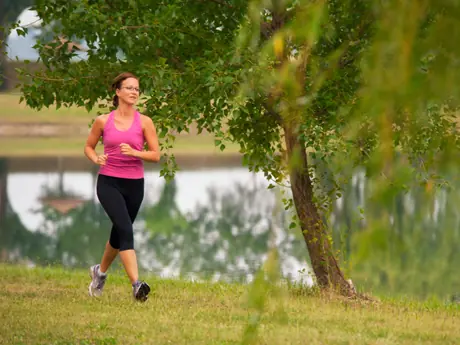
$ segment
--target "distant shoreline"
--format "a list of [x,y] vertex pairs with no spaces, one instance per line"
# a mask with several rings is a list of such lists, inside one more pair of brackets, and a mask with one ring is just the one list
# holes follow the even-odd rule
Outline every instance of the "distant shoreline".
[[74,136],[83,136],[88,133],[89,129],[88,125],[75,124],[69,123],[59,123],[49,122],[51,123],[38,122],[34,123],[18,121],[18,122],[5,121],[0,123],[0,137],[4,138],[7,137],[38,138],[43,137],[47,138],[52,137],[68,137],[69,135]]
[[[79,157],[83,155],[83,146],[89,131],[89,125],[97,115],[96,109],[89,112],[80,107],[61,108],[57,110],[52,107],[42,109],[38,111],[29,108],[23,103],[19,104],[20,95],[13,93],[0,93],[0,157]],[[199,134],[195,124],[191,124],[188,132],[184,131],[176,135],[176,139],[170,152],[178,156],[188,157],[193,156],[195,161],[200,156],[199,161],[209,161],[209,157],[226,156],[241,156],[239,152],[240,148],[238,144],[225,142],[226,149],[222,152],[215,145],[214,135],[205,131]]]
[[[43,157],[34,156],[12,157],[4,157],[0,156],[0,162],[6,160],[8,173],[50,172],[63,171],[84,172],[97,171],[97,166],[92,164],[84,156],[82,152],[80,156],[53,156]],[[239,168],[243,167],[241,154],[176,154],[176,161],[179,169],[184,170],[197,170],[215,168]],[[160,170],[163,164],[151,164],[145,163],[146,170]]]

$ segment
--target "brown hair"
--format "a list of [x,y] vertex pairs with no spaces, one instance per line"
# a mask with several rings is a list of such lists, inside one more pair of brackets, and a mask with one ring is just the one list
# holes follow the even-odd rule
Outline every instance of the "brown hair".
[[[120,89],[123,82],[125,80],[129,78],[133,78],[139,80],[134,74],[127,72],[125,72],[120,74],[113,80],[112,87],[113,91],[117,90],[115,89]],[[114,107],[118,107],[119,103],[118,96],[115,94],[113,98],[113,103]]]

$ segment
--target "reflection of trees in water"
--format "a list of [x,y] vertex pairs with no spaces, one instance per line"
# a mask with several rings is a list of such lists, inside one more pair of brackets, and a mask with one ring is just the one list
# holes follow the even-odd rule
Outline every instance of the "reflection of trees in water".
[[[423,297],[431,295],[446,296],[460,291],[460,278],[458,274],[458,268],[460,264],[460,215],[457,207],[460,197],[455,184],[451,190],[446,189],[428,190],[414,182],[407,192],[391,189],[378,195],[372,195],[373,191],[381,187],[357,173],[350,185],[344,186],[342,200],[335,205],[333,212],[333,231],[336,244],[342,251],[344,260],[349,264],[350,272],[355,283],[367,289],[393,295],[399,293]],[[360,214],[359,207],[363,207],[364,213]]]
[[[246,277],[247,273],[255,273],[268,251],[271,233],[275,233],[276,240],[282,256],[287,256],[292,252],[300,253],[297,260],[303,262],[305,252],[303,244],[280,230],[285,221],[283,213],[273,215],[274,195],[263,186],[259,186],[248,188],[242,185],[237,185],[229,192],[220,195],[218,188],[202,192],[208,194],[209,204],[197,205],[195,210],[189,214],[183,215],[176,204],[177,186],[174,182],[164,184],[159,200],[152,205],[143,205],[135,225],[136,247],[139,252],[140,267],[149,271],[162,272],[164,268],[169,267],[172,274],[182,274],[195,273],[201,276],[221,275],[235,280]],[[36,211],[43,215],[43,221],[35,232],[23,230],[30,238],[22,237],[20,243],[23,249],[34,245],[42,250],[35,255],[30,251],[22,251],[21,258],[26,257],[37,264],[48,263],[61,264],[74,267],[84,267],[100,260],[105,242],[111,229],[111,223],[99,203],[94,200],[85,201],[65,210],[55,206],[57,201],[75,198],[75,193],[65,190],[62,183],[58,183],[56,189],[51,186],[44,186],[41,200],[45,200]],[[10,235],[17,229],[17,225],[8,227]],[[41,242],[34,240],[41,237]]]
[[5,159],[0,159],[0,261],[11,261],[20,260],[27,257],[42,262],[48,258],[48,249],[49,238],[45,235],[28,231],[10,205],[7,194],[7,189],[8,161]]
[[71,266],[84,266],[99,261],[102,254],[103,246],[110,231],[110,223],[101,207],[92,200],[84,201],[73,192],[65,190],[62,182],[63,178],[62,171],[56,186],[43,185],[40,207],[34,211],[43,215],[43,221],[37,229],[30,231],[23,226],[15,212],[11,209],[6,196],[6,182],[7,170],[6,161],[0,161],[0,191],[2,191],[0,198],[0,215],[1,235],[0,247],[2,251],[8,253],[7,257],[0,258],[4,261],[22,261],[27,260],[36,264],[48,264],[53,263]]
[[[396,192],[383,203],[381,199],[369,200],[373,184],[362,174],[355,174],[351,184],[343,186],[341,201],[334,204],[331,221],[335,245],[339,248],[356,285],[372,291],[378,290],[388,293],[406,293],[423,296],[432,293],[444,295],[460,291],[460,280],[457,268],[460,264],[460,217],[457,207],[460,195],[455,188],[430,194],[422,186],[410,186],[410,193]],[[263,261],[274,232],[285,272],[297,270],[287,267],[288,263],[303,263],[306,258],[305,245],[297,228],[286,232],[288,221],[286,211],[274,212],[275,194],[263,186],[245,186],[236,184],[232,190],[224,192],[217,188],[204,191],[210,201],[195,207],[194,211],[184,215],[177,206],[177,186],[174,181],[163,186],[158,200],[153,203],[145,202],[135,225],[136,243],[142,268],[159,273],[182,275],[195,272],[198,276],[220,276],[234,280],[242,279],[257,269]],[[45,221],[34,232],[26,229],[9,203],[6,192],[7,182],[7,160],[0,160],[0,260],[30,260],[37,264],[54,263],[84,267],[99,261],[111,227],[110,221],[96,200],[87,200],[65,212],[49,200],[68,200],[76,197],[73,193],[64,189],[62,183],[57,184],[58,188],[45,188],[40,212]],[[364,222],[359,211],[360,205],[365,209]]]
[[[44,220],[38,229],[39,232],[47,234],[51,237],[52,249],[51,257],[53,262],[69,266],[82,266],[84,267],[99,261],[102,255],[103,248],[109,234],[111,228],[111,224],[102,207],[94,200],[85,200],[75,192],[64,189],[62,172],[61,172],[56,186],[44,185],[42,189],[41,206],[36,212],[41,213],[44,218]],[[93,172],[93,187],[97,177],[95,172]]]
[[83,204],[75,208],[64,214],[50,206],[44,205],[41,209],[45,218],[44,224],[37,230],[48,234],[51,228],[53,233],[50,240],[52,249],[51,257],[54,264],[55,263],[71,266],[85,267],[99,261],[102,255],[103,248],[110,232],[111,224],[101,207],[92,201],[88,201]]
[[194,211],[186,215],[181,214],[175,201],[176,186],[174,181],[165,185],[160,201],[153,206],[143,209],[142,213],[147,222],[148,235],[145,244],[141,246],[142,258],[149,258],[146,266],[158,273],[165,272],[164,268],[170,268],[169,274],[182,275],[191,274],[201,277],[219,277],[232,280],[245,279],[248,274],[255,273],[262,263],[269,249],[270,242],[273,238],[283,257],[288,257],[293,252],[302,253],[296,259],[302,262],[305,251],[303,243],[286,234],[283,230],[286,217],[284,213],[274,214],[274,195],[263,186],[248,187],[237,183],[232,190],[220,193],[220,188],[207,190],[209,202],[204,205],[198,205]]

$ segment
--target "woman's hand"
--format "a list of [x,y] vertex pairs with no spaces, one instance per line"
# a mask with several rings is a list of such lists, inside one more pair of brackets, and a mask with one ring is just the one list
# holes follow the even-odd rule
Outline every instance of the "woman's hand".
[[121,145],[120,143],[121,152],[123,155],[132,156],[136,156],[136,154],[138,151],[132,148],[129,144],[123,143]]
[[108,156],[107,154],[102,154],[104,155],[98,155],[95,163],[102,166],[105,165],[107,160]]

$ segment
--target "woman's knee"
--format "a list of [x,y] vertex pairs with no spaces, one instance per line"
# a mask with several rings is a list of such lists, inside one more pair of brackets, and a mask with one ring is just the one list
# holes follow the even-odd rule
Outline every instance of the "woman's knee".
[[118,234],[118,231],[113,227],[110,235],[109,242],[110,246],[115,249],[120,249],[120,242]]
[[131,227],[127,227],[121,230],[119,234],[119,250],[121,251],[134,249],[134,239],[132,225]]

